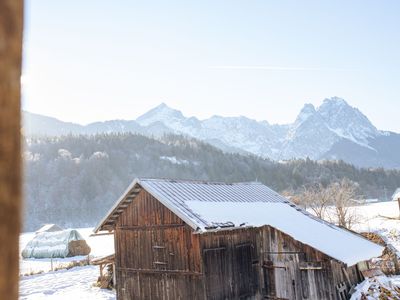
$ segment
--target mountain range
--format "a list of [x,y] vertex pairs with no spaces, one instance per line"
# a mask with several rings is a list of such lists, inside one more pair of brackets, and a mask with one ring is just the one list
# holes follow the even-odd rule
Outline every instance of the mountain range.
[[23,112],[23,131],[26,136],[51,136],[87,134],[132,132],[156,137],[171,133],[186,135],[209,143],[227,152],[248,153],[280,161],[296,158],[310,158],[316,160],[343,160],[360,167],[371,167],[400,168],[400,153],[396,150],[400,148],[400,134],[387,131],[378,130],[362,112],[337,96],[324,100],[319,107],[315,107],[311,104],[305,104],[293,123],[280,125],[251,119],[243,116],[235,117],[228,117],[216,116],[203,120],[193,117],[185,117],[180,111],[170,107],[163,103],[140,116],[135,120],[114,120],[83,125],[61,121],[53,118],[27,112]]

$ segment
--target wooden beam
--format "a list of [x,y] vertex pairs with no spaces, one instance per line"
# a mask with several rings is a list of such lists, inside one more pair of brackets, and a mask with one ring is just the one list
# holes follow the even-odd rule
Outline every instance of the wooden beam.
[[183,227],[186,225],[184,224],[153,224],[155,225],[150,225],[132,226],[118,226],[117,229],[126,230],[140,230],[157,229],[174,228],[179,227]]
[[88,236],[92,237],[100,236],[109,235],[114,235],[114,232],[103,232],[99,233],[93,233]]
[[18,300],[19,266],[19,242],[21,207],[21,155],[20,92],[20,86],[22,51],[23,13],[23,0],[0,0],[0,299]]
[[204,273],[188,271],[180,270],[166,270],[148,269],[144,269],[124,268],[120,268],[116,267],[116,271],[140,273],[147,274],[169,274],[174,275],[193,276],[202,276],[203,274]]

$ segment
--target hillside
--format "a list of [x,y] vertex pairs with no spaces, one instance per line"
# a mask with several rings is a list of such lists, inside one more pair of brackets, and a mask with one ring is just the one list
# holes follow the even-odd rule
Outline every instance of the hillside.
[[63,226],[93,226],[101,219],[134,177],[152,177],[208,180],[229,182],[260,181],[280,192],[286,191],[290,193],[315,182],[329,183],[345,177],[359,183],[361,194],[368,198],[372,198],[389,196],[400,184],[400,172],[381,169],[359,169],[343,162],[317,162],[309,159],[288,161],[284,163],[278,163],[267,159],[249,155],[226,153],[208,144],[194,139],[171,135],[156,139],[134,134],[108,134],[89,136],[66,136],[50,138],[27,138],[25,145],[25,194],[26,200],[25,229],[34,229],[43,223],[57,223]]

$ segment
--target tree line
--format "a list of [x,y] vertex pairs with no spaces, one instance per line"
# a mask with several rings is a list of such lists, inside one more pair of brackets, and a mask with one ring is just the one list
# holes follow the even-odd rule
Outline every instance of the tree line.
[[24,155],[25,173],[24,178],[25,206],[24,230],[33,230],[44,223],[56,223],[65,227],[94,226],[105,214],[131,181],[136,177],[148,177],[203,180],[229,182],[258,181],[263,183],[275,190],[290,195],[296,195],[304,191],[304,187],[310,187],[317,184],[326,187],[345,178],[356,183],[362,197],[387,199],[400,184],[400,174],[399,170],[371,169],[361,169],[341,161],[315,161],[308,159],[300,159],[281,162],[275,162],[261,157],[224,152],[206,143],[185,136],[167,135],[157,139],[129,133],[127,134],[110,134],[70,136],[42,138],[26,138]]

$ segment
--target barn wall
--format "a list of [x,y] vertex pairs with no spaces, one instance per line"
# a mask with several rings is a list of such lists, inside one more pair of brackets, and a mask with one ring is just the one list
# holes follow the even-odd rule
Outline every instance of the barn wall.
[[204,299],[203,291],[204,291],[198,235],[192,235],[192,229],[168,209],[143,189],[131,204],[121,214],[117,221],[115,232],[116,262],[117,299]]
[[339,291],[341,289],[343,297],[347,297],[347,292],[351,286],[359,282],[361,278],[356,266],[347,268],[343,263],[333,260],[325,254],[297,241],[280,231],[268,226],[260,228],[252,228],[234,229],[202,234],[200,236],[200,246],[202,252],[205,276],[205,283],[207,299],[265,299],[272,299],[325,300],[347,299],[340,298]]
[[261,230],[260,248],[262,264],[261,285],[263,285],[263,293],[273,299],[275,297],[279,299],[306,299],[335,300],[340,298],[338,289],[342,289],[345,295],[350,286],[360,281],[359,273],[356,266],[348,268],[342,263],[333,260],[324,254],[314,249],[295,240],[291,237],[269,226],[265,226]]

